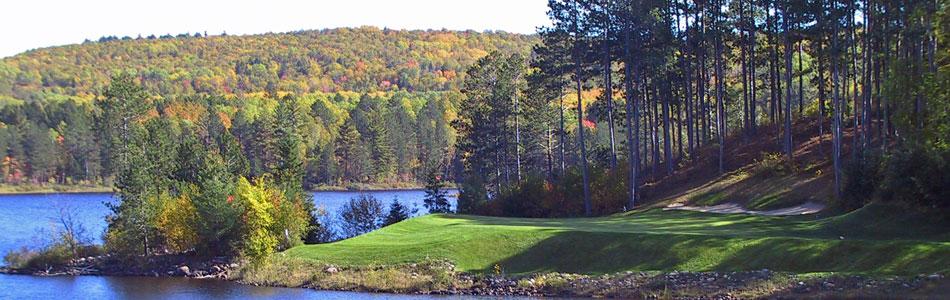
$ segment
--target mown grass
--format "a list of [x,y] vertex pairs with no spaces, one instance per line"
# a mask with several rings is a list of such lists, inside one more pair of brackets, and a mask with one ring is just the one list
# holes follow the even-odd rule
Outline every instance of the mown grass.
[[482,217],[461,215],[431,215],[411,219],[362,236],[329,244],[299,246],[286,251],[286,255],[322,263],[347,266],[395,265],[442,258],[454,262],[460,271],[489,273],[496,264],[507,274],[558,272],[600,274],[631,270],[733,271],[767,269],[800,273],[815,272],[843,272],[906,275],[950,271],[950,234],[942,220],[928,220],[915,213],[892,213],[895,208],[875,205],[848,214],[825,218],[811,216],[781,217],[706,214],[697,212],[649,210],[599,218],[555,219],[533,219]]

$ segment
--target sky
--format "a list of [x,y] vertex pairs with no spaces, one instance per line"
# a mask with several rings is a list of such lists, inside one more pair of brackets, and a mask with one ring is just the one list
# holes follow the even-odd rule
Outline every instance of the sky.
[[8,0],[0,3],[3,13],[0,19],[0,57],[7,57],[31,49],[61,45],[80,43],[86,39],[95,40],[102,36],[140,36],[202,32],[215,35],[225,32],[229,34],[249,34],[371,25],[382,28],[403,29],[499,30],[518,33],[534,33],[537,27],[550,24],[547,18],[547,0],[470,0],[466,1],[446,0],[315,0],[311,1],[279,0],[258,1],[238,0],[231,1],[213,0],[153,0],[149,1],[125,0]]

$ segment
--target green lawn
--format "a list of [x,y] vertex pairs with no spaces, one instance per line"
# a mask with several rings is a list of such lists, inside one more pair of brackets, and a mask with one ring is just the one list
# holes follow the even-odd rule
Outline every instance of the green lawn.
[[823,218],[812,216],[782,217],[766,217],[742,215],[721,215],[692,212],[651,210],[599,218],[551,219],[496,218],[461,215],[431,215],[411,219],[356,238],[328,244],[299,246],[285,251],[289,256],[306,258],[325,263],[349,266],[386,265],[423,261],[427,258],[452,260],[461,271],[488,272],[496,263],[507,273],[564,272],[597,274],[633,270],[680,270],[695,271],[718,270],[756,270],[766,268],[777,271],[801,272],[849,272],[873,274],[913,274],[950,271],[950,234],[945,226],[926,225],[921,216],[909,213],[893,214],[894,207],[871,206],[845,215]]

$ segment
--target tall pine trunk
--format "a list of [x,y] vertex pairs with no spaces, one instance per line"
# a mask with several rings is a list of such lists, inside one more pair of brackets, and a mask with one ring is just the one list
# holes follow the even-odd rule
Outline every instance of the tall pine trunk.
[[791,110],[792,88],[792,57],[791,44],[789,30],[789,16],[787,3],[784,3],[782,11],[784,44],[785,49],[784,53],[785,65],[786,94],[784,124],[784,146],[788,161],[792,161],[793,157],[793,151],[791,125]]
[[724,93],[723,72],[722,60],[723,46],[721,22],[721,3],[717,2],[715,14],[716,45],[715,46],[716,51],[715,64],[716,86],[717,118],[717,134],[719,142],[719,173],[724,173],[724,150],[725,136],[727,133],[727,126],[724,121],[725,119]]
[[624,38],[624,78],[626,102],[626,122],[627,126],[626,135],[628,146],[629,181],[629,198],[627,206],[628,209],[633,209],[637,202],[638,170],[639,158],[638,154],[639,142],[638,126],[639,118],[639,110],[636,104],[638,97],[636,90],[633,85],[634,67],[632,55],[630,47],[631,42],[629,29],[625,27]]
[[607,119],[609,136],[610,158],[610,165],[611,169],[616,168],[617,162],[617,156],[615,142],[615,131],[613,117],[613,103],[612,98],[613,94],[611,73],[612,75],[611,64],[610,47],[609,43],[610,13],[609,2],[608,0],[605,10],[605,18],[603,44],[603,51],[604,59],[603,63],[604,73],[605,97],[607,112]]

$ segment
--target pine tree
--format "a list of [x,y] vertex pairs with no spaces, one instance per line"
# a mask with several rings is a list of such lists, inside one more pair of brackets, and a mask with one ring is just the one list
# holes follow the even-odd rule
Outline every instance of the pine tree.
[[433,171],[428,177],[425,189],[424,206],[428,209],[429,213],[451,213],[451,206],[446,197],[446,192],[443,187],[445,187],[441,177],[437,172]]
[[409,218],[411,213],[409,210],[396,199],[394,198],[391,203],[389,209],[387,216],[386,216],[382,226],[388,226],[400,222]]
[[340,174],[343,179],[352,179],[361,178],[363,173],[359,162],[363,157],[363,149],[359,142],[361,137],[354,124],[352,118],[348,118],[339,129],[339,134],[335,143],[336,148],[335,152],[336,160],[340,162]]
[[396,168],[396,159],[389,133],[385,125],[379,122],[374,122],[371,126],[371,158],[373,162],[373,180],[379,182],[383,182],[390,179],[394,173]]
[[150,206],[146,198],[152,190],[154,181],[149,167],[152,162],[146,156],[145,131],[139,122],[149,107],[146,91],[136,83],[131,75],[124,73],[114,77],[112,82],[105,92],[105,97],[95,103],[102,113],[99,119],[98,128],[104,131],[111,145],[110,152],[112,167],[116,175],[114,187],[120,200],[119,204],[109,204],[112,214],[108,219],[109,224],[106,236],[107,244],[126,254],[132,254],[139,244],[142,255],[149,255],[151,250],[149,240],[155,233],[151,220],[154,216],[154,207]]

